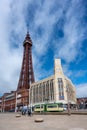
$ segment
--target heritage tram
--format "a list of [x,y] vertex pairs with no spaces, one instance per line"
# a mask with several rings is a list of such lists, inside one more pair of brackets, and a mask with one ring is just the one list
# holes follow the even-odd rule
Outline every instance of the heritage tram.
[[63,106],[63,104],[61,103],[48,103],[46,104],[39,104],[34,106],[34,112],[63,112],[64,111]]

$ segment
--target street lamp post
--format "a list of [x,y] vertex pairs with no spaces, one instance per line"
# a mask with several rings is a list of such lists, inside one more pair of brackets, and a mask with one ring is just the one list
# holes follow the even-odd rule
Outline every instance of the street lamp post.
[[67,93],[67,100],[68,110],[68,114],[70,117],[71,113],[70,108],[69,95],[70,92],[68,86],[66,91]]
[[33,93],[29,90],[31,89],[28,89],[29,93],[29,108],[32,114],[32,108],[33,104],[32,106],[33,100]]
[[69,100],[68,102],[68,115],[71,115],[70,106]]
[[16,91],[15,100],[15,112],[17,112],[17,93]]
[[5,112],[5,97],[4,100],[4,108],[3,112]]

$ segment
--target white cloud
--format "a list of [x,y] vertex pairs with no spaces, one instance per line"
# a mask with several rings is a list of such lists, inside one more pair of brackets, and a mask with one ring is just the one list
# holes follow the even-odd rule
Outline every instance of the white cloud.
[[[81,17],[82,17],[84,13],[83,8],[81,4],[81,2],[77,1],[72,1],[70,5],[70,9],[69,7],[66,13],[65,17],[66,21],[65,19],[64,32],[64,38],[60,41],[61,43],[61,45],[59,49],[58,55],[67,62],[69,63],[70,62],[75,61],[80,52],[82,42],[81,42],[84,37],[84,31],[85,33],[87,28],[83,28],[81,21]],[[80,58],[79,56],[78,60]],[[56,53],[57,55],[57,50]]]
[[[32,3],[33,5],[35,1],[29,0],[22,0],[16,1],[18,0],[12,1],[14,0],[2,0],[0,6],[0,43],[1,47],[0,48],[0,90],[1,92],[5,92],[11,90],[16,89],[19,77],[21,67],[23,50],[22,47],[22,43],[24,39],[26,32],[27,24],[28,20],[29,22],[29,30],[33,43],[33,53],[34,69],[36,78],[38,79],[42,77],[50,75],[48,73],[42,65],[46,62],[47,52],[51,46],[53,47],[55,56],[53,57],[58,57],[58,56],[63,59],[68,63],[76,59],[77,56],[81,46],[80,42],[83,36],[84,30],[79,26],[80,24],[77,16],[80,15],[81,17],[83,10],[80,9],[80,12],[76,11],[76,7],[78,3],[74,1],[74,3],[70,2],[70,6],[68,6],[69,2],[69,0],[58,1],[56,0],[53,1],[49,0],[45,0],[41,5],[41,1],[36,1],[37,5],[38,5],[36,9],[35,7],[34,17],[33,21],[27,18],[27,23],[25,19],[26,13],[30,15],[31,11],[27,13],[27,7]],[[52,35],[56,22],[60,20],[61,16],[65,18],[65,24],[63,30],[65,34],[64,33],[64,38],[60,39],[54,39],[54,43],[49,42],[50,40],[53,36]],[[42,34],[40,37],[37,33],[37,31],[40,26],[42,30]],[[17,48],[13,46],[17,44]],[[51,74],[52,72],[50,69],[49,73]],[[65,17],[63,13],[65,10]],[[67,73],[71,76],[71,73]],[[69,63],[68,66],[69,68]]]
[[87,83],[83,83],[85,84],[80,84],[76,86],[76,91],[78,99],[80,97],[87,97]]
[[[0,93],[7,92],[11,90],[15,90],[17,87],[18,78],[19,74],[20,66],[21,68],[22,52],[21,47],[16,49],[15,47],[12,51],[11,46],[11,45],[13,46],[10,40],[9,36],[11,36],[13,35],[10,35],[10,31],[13,27],[12,23],[11,25],[10,23],[11,17],[10,13],[12,13],[11,6],[11,1],[9,0],[10,1],[3,0],[0,5],[0,37],[1,35],[0,40],[0,46],[1,44],[0,51]],[[20,22],[19,26],[21,24]],[[15,29],[17,29],[16,26]],[[15,41],[16,43],[16,38]]]

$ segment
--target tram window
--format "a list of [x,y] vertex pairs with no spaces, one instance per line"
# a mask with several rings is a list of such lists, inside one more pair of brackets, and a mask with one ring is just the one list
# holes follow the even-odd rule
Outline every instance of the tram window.
[[43,108],[43,106],[37,106],[34,108],[38,109]]
[[59,107],[63,107],[63,104],[58,104]]
[[38,109],[41,107],[39,106],[34,107],[37,109]]
[[46,106],[49,108],[57,108],[57,104],[56,106]]

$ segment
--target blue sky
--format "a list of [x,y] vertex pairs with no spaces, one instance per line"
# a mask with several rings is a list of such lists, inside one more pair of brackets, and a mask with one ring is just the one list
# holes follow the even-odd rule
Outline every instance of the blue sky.
[[76,88],[77,92],[77,97],[83,97],[87,96],[87,1],[85,0],[40,0],[36,1],[32,0],[14,0],[1,0],[0,5],[0,46],[1,44],[0,51],[0,93],[8,92],[11,90],[16,90],[20,73],[22,61],[23,49],[23,43],[27,30],[27,26],[29,27],[29,31],[33,44],[33,60],[35,75],[35,79],[38,80],[53,75],[54,71],[53,66],[54,68],[54,59],[57,58],[61,58],[64,74],[71,79]]

